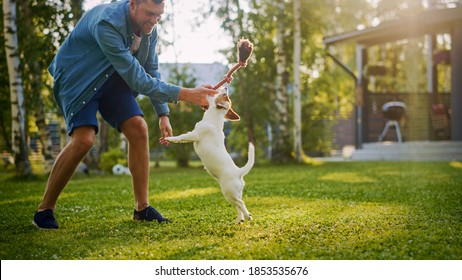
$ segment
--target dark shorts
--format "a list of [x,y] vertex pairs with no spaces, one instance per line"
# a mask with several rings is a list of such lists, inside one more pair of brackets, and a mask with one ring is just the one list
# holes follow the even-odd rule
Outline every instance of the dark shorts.
[[74,129],[81,126],[94,126],[96,134],[98,131],[98,122],[96,114],[98,110],[105,121],[120,132],[120,124],[131,117],[144,115],[136,100],[132,90],[119,75],[115,72],[92,98],[71,120],[67,127],[69,135],[71,135]]

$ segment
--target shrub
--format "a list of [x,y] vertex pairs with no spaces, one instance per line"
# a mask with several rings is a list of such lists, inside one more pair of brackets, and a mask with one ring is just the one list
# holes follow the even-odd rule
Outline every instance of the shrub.
[[113,166],[117,164],[121,164],[125,166],[127,165],[127,158],[125,153],[121,150],[116,148],[113,148],[102,154],[100,159],[99,166],[100,170],[107,172],[112,172],[112,170]]

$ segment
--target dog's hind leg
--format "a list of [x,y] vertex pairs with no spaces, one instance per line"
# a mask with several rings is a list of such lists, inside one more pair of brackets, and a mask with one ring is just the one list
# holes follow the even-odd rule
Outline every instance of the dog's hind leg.
[[237,222],[239,223],[244,222],[244,218],[248,220],[252,220],[252,216],[248,211],[242,199],[238,199],[237,202],[236,206],[238,214]]
[[252,220],[252,216],[247,209],[245,204],[242,198],[243,186],[240,191],[238,193],[238,206],[237,204],[238,211],[240,211],[245,218],[245,219],[250,220]]
[[245,204],[243,200],[242,201],[243,190],[245,185],[245,181],[241,178],[241,183],[240,181],[241,187],[237,194],[238,199],[240,207],[239,205],[239,207],[245,218],[245,219],[250,220],[252,220],[252,216],[247,209]]
[[252,216],[248,211],[246,207],[244,202],[241,199],[240,201],[242,202],[240,207],[241,211],[243,214],[245,218],[245,219],[250,220],[252,220]]
[[240,208],[236,206],[237,214],[236,224],[237,222],[238,224],[244,222],[244,213],[239,209]]
[[251,214],[248,211],[243,200],[240,198],[235,196],[235,195],[227,193],[224,193],[225,198],[236,207],[237,213],[237,218],[235,222],[240,223],[244,222],[244,219],[251,220],[252,218]]

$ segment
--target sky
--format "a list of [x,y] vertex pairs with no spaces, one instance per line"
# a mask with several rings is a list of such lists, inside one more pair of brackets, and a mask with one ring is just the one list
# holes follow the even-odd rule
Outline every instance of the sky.
[[[220,28],[220,24],[217,19],[213,18],[208,19],[206,23],[199,28],[194,25],[196,18],[201,15],[195,11],[198,7],[206,6],[209,0],[177,0],[171,1],[167,0],[165,9],[169,12],[173,11],[175,32],[168,32],[174,33],[176,38],[175,43],[175,47],[170,47],[166,49],[160,54],[159,58],[161,62],[198,63],[209,63],[218,62],[226,64],[226,58],[218,52],[221,49],[229,48],[230,43],[229,39]],[[86,0],[84,3],[84,10],[88,10],[98,4],[112,2],[109,0]],[[163,28],[161,22],[159,28]],[[170,25],[164,28],[172,28]]]

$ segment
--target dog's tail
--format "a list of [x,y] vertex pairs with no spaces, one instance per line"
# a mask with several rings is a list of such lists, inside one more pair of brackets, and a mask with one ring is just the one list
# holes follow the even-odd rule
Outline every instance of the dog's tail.
[[255,160],[255,150],[254,145],[250,142],[249,141],[248,154],[248,160],[246,164],[240,169],[241,173],[241,177],[244,176],[249,173],[254,164]]

